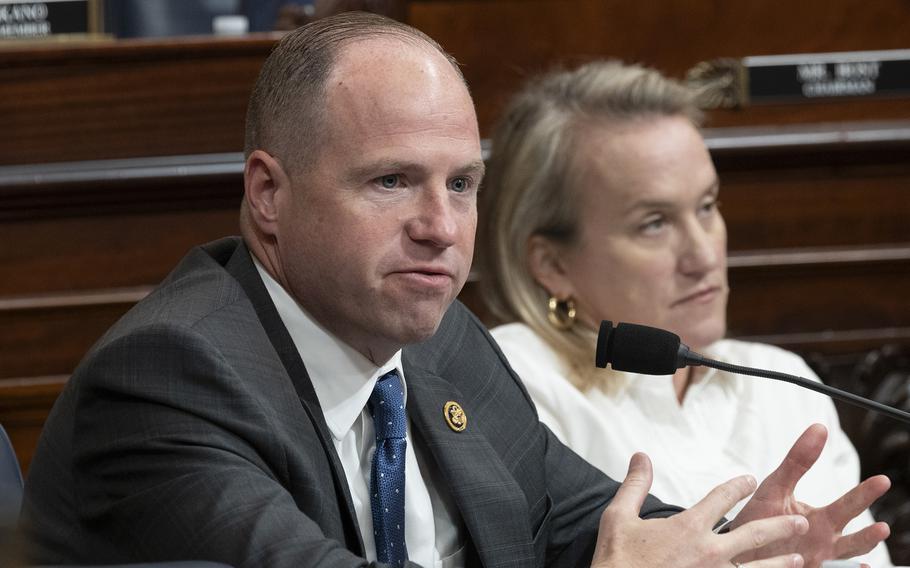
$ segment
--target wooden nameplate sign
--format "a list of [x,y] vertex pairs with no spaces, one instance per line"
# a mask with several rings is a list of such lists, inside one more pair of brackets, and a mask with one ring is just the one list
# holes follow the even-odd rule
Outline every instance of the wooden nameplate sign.
[[699,90],[701,103],[706,108],[730,108],[765,103],[796,102],[845,97],[910,96],[910,49],[901,50],[866,51],[788,55],[757,56],[740,59],[720,59],[701,63],[688,72],[687,79],[690,86]]
[[0,40],[53,40],[75,38],[94,38],[100,36],[102,16],[100,0],[47,0],[38,2],[25,0],[0,0]]

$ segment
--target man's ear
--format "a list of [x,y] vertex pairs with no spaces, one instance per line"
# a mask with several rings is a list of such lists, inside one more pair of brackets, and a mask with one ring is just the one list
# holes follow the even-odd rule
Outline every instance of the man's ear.
[[246,161],[244,171],[244,185],[245,191],[244,198],[249,212],[251,220],[259,232],[270,235],[276,234],[278,215],[280,208],[280,200],[286,198],[290,190],[290,179],[281,165],[273,156],[262,150],[257,150],[252,152]]
[[560,300],[567,299],[574,296],[574,289],[567,270],[563,261],[563,251],[561,247],[546,237],[539,235],[531,235],[528,240],[527,250],[529,270],[536,281],[551,295]]

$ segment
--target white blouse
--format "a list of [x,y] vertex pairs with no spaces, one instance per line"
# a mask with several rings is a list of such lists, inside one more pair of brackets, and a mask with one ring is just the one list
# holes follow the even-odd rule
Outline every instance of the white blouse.
[[[582,393],[566,379],[567,364],[526,325],[516,323],[495,328],[492,333],[535,402],[541,419],[566,445],[616,480],[623,480],[632,454],[641,450],[649,456],[655,469],[651,492],[666,502],[688,507],[694,505],[715,486],[738,475],[750,473],[760,482],[777,467],[799,435],[812,423],[821,423],[829,429],[828,441],[818,461],[797,485],[796,498],[812,506],[825,506],[859,483],[860,468],[857,453],[840,427],[836,410],[829,397],[788,383],[760,378],[741,376],[710,369],[688,387],[682,405],[678,402],[671,376],[625,374],[629,380],[627,386],[611,396],[596,388]],[[722,339],[703,353],[707,357],[735,364],[766,368],[819,381],[817,377],[799,356],[773,346]],[[875,568],[892,566],[886,547],[882,544],[861,559]],[[868,510],[845,527],[846,535],[874,522]],[[746,502],[742,501],[727,516],[731,519]]]

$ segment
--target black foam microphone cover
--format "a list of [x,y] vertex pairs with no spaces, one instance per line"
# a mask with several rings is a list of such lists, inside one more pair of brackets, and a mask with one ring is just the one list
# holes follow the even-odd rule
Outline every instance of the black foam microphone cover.
[[611,321],[602,321],[598,337],[596,355],[596,363],[598,367],[605,367],[608,362],[613,369],[652,375],[669,375],[675,373],[678,368],[681,341],[678,335],[665,330],[636,324],[620,323],[614,329]]
[[611,320],[603,320],[600,325],[597,340],[595,356],[595,363],[598,368],[606,368],[612,357],[613,325]]

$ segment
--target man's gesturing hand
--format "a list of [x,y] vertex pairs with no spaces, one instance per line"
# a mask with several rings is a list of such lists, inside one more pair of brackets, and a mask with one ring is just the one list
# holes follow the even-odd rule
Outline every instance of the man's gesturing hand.
[[[733,568],[732,559],[748,554],[757,558],[755,551],[775,542],[792,539],[808,531],[807,519],[799,515],[779,516],[759,519],[745,524],[725,534],[715,534],[711,528],[732,506],[755,490],[756,482],[751,476],[741,476],[718,486],[692,508],[668,518],[643,520],[639,518],[639,512],[652,483],[652,466],[646,454],[638,453],[632,457],[626,478],[602,516],[592,567],[600,568],[652,568],[656,567],[693,568]],[[757,559],[740,565],[746,568],[798,568],[803,566],[802,557],[797,554],[787,554],[773,558]]]
[[797,501],[793,494],[798,481],[810,469],[821,453],[827,437],[827,430],[821,424],[813,424],[801,435],[778,468],[767,477],[733,522],[731,526],[746,525],[751,521],[772,516],[797,514],[805,516],[809,522],[810,530],[791,539],[775,542],[762,549],[743,555],[743,559],[778,553],[782,551],[797,552],[804,556],[808,568],[818,567],[824,560],[853,557],[868,552],[889,535],[890,529],[886,523],[878,522],[850,535],[841,535],[845,525],[852,519],[864,511],[890,487],[890,480],[882,475],[871,477],[847,492],[843,496],[826,507],[816,508]]

